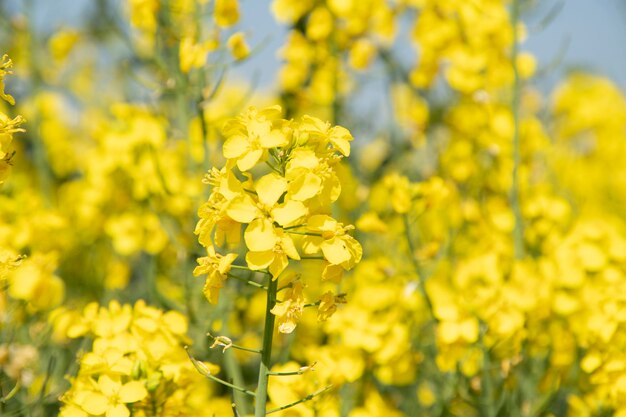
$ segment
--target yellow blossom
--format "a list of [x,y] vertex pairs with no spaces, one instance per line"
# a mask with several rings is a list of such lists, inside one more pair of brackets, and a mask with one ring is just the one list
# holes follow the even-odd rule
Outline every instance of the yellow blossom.
[[242,60],[246,58],[250,53],[250,48],[246,42],[244,32],[237,32],[230,36],[227,42],[227,45],[231,51],[231,53],[236,60]]

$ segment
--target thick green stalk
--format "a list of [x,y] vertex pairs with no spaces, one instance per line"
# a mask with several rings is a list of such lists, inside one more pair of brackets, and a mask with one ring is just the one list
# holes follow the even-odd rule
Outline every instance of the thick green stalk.
[[271,364],[272,343],[274,330],[275,316],[270,312],[276,302],[276,296],[277,292],[278,280],[268,276],[268,280],[267,301],[265,317],[262,352],[261,363],[260,363],[258,384],[256,394],[255,413],[255,417],[264,417],[266,414],[267,390]]

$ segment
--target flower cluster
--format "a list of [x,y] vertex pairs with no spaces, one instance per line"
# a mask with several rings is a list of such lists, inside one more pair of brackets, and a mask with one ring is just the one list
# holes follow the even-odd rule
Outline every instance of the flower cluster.
[[[272,3],[272,11],[279,22],[291,25],[291,29],[284,47],[280,53],[285,62],[279,75],[281,85],[285,92],[292,95],[297,105],[326,107],[337,101],[350,90],[349,68],[359,71],[365,70],[371,66],[381,48],[389,46],[394,40],[397,30],[396,17],[403,9],[403,5],[381,0],[372,0],[362,1],[352,0],[339,2],[335,1],[310,1],[276,0]],[[349,65],[344,64],[344,55]]]
[[[11,118],[0,110],[0,186],[9,174],[11,163],[11,159],[14,153],[13,149],[11,145],[14,133],[23,132],[20,126],[24,121],[22,117],[18,116]],[[5,86],[4,81],[4,75],[11,74],[12,62],[6,54],[0,58],[0,99],[2,99],[10,104],[15,105],[15,99],[4,91]]]
[[[411,83],[420,88],[429,87],[440,73],[444,75],[447,82],[453,89],[464,94],[472,94],[480,90],[487,91],[512,84],[513,78],[513,70],[509,53],[514,41],[514,30],[523,35],[524,26],[512,27],[506,1],[498,1],[482,0],[474,2],[452,1],[441,2],[433,0],[419,2],[419,17],[415,22],[413,30],[413,39],[419,51],[419,63],[411,73]],[[523,77],[527,78],[533,74],[536,64],[533,56],[527,53],[517,55],[517,64]]]
[[[626,100],[621,87],[600,76],[571,71],[548,97],[532,74],[547,74],[523,48],[526,22],[537,20],[543,9],[526,14],[537,3],[518,0],[277,0],[264,4],[286,28],[276,91],[263,94],[232,76],[232,67],[249,55],[246,38],[259,28],[243,28],[246,3],[235,0],[128,0],[75,6],[82,18],[64,22],[56,29],[39,25],[37,4],[4,8],[0,36],[19,68],[17,107],[3,84],[13,64],[3,55],[0,66],[0,414],[61,417],[238,416],[325,417],[482,416],[593,417],[626,415],[626,196]],[[22,116],[30,121],[22,135]]]
[[[131,26],[136,30],[135,42],[142,53],[148,56],[154,54],[154,50],[160,43],[177,44],[179,63],[179,70],[184,74],[204,66],[210,53],[220,49],[221,30],[232,27],[239,21],[240,15],[238,0],[217,0],[213,2],[190,0],[177,0],[169,2],[158,0],[128,0]],[[237,32],[230,35],[227,45],[235,59],[239,60],[248,56],[250,51],[245,39],[243,32]],[[206,30],[204,23],[197,18],[210,13],[210,30]],[[166,23],[177,29],[172,32],[164,33],[163,28]]]
[[[334,168],[342,158],[349,155],[352,137],[346,129],[339,126],[333,127],[316,118],[305,116],[297,121],[281,119],[281,107],[275,106],[262,109],[250,108],[240,116],[227,122],[223,129],[225,140],[223,150],[227,165],[220,170],[214,168],[205,179],[213,187],[208,200],[198,211],[200,219],[195,230],[201,244],[207,248],[208,256],[199,259],[194,275],[208,274],[204,290],[207,300],[217,303],[219,293],[237,257],[237,253],[219,254],[214,247],[225,245],[232,248],[239,244],[242,226],[246,250],[245,261],[250,271],[267,271],[274,280],[287,275],[283,274],[293,260],[320,259],[323,263],[322,281],[338,283],[345,270],[349,270],[360,261],[363,252],[360,245],[348,232],[354,227],[345,226],[330,216],[331,204],[339,198],[341,187]],[[279,330],[289,334],[294,328],[304,303],[295,283],[274,310],[280,321]],[[310,278],[306,277],[302,281],[306,284]]]
[[[228,402],[216,398],[208,408],[203,402],[211,393],[203,377],[197,373],[184,348],[189,342],[186,335],[188,324],[185,316],[175,311],[164,312],[139,301],[132,305],[121,305],[113,300],[107,308],[94,303],[87,305],[83,311],[59,309],[51,316],[57,337],[68,338],[89,337],[93,339],[93,347],[79,358],[80,367],[76,376],[71,379],[72,387],[61,397],[64,404],[59,415],[65,417],[109,416],[116,417],[141,416],[147,417],[195,415],[202,416],[225,415],[229,409]],[[220,369],[216,366],[206,362],[205,367],[215,374]]]

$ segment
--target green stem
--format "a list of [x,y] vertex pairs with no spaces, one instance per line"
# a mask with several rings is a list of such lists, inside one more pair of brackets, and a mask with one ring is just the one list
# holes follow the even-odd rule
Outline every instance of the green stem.
[[[229,344],[227,348],[231,348],[243,351],[259,354],[261,354],[261,351],[256,349],[248,348],[239,345],[233,344]],[[212,340],[216,340],[217,338],[208,333],[207,336],[211,338]],[[226,325],[224,329],[227,329]]]
[[306,367],[309,369],[295,371],[287,372],[270,372],[269,375],[272,376],[292,376],[301,375],[307,372],[311,371],[310,367]]
[[321,237],[323,235],[320,233],[308,232],[304,232],[292,230],[287,230],[286,229],[287,233],[294,234],[304,235]]
[[266,274],[270,274],[268,271],[264,270],[253,270],[248,267],[239,265],[233,265],[235,264],[229,266],[231,267],[229,268],[234,269],[245,270],[251,272],[258,272]]
[[255,417],[264,417],[266,414],[266,410],[268,383],[271,365],[272,342],[274,329],[275,317],[271,312],[276,302],[276,298],[278,281],[269,277],[268,282],[267,299],[264,328],[262,354],[259,370],[259,376],[256,394]]
[[520,189],[519,184],[519,168],[521,164],[520,139],[520,77],[517,65],[518,49],[519,45],[518,32],[517,25],[518,27],[520,9],[519,0],[513,0],[512,4],[511,23],[513,30],[513,41],[511,58],[514,78],[513,91],[511,107],[514,125],[513,140],[513,159],[512,182],[510,197],[510,203],[514,213],[515,221],[515,226],[513,231],[514,251],[516,259],[520,259],[524,257],[524,250],[523,231],[524,227],[519,198]]
[[312,400],[315,397],[327,391],[332,388],[332,386],[328,386],[312,394],[310,394],[303,398],[294,402],[268,411],[267,414],[269,414],[273,413],[287,409],[304,402]]
[[415,271],[418,276],[417,282],[419,290],[423,297],[426,303],[431,316],[437,323],[438,320],[436,316],[435,317],[432,301],[426,290],[425,283],[425,277],[421,267],[418,260],[415,256],[416,247],[410,232],[410,225],[409,221],[408,214],[404,214],[403,219],[405,231],[405,235],[409,249],[410,253],[410,258],[413,265]]
[[482,394],[482,400],[483,412],[486,417],[492,417],[496,415],[496,411],[494,405],[494,394],[493,377],[489,370],[491,363],[491,358],[488,350],[484,342],[484,334],[485,330],[484,326],[481,330],[481,335],[480,340],[483,350],[483,366],[481,382],[482,384],[481,390]]
[[259,288],[266,290],[267,290],[267,287],[262,284],[256,282],[233,274],[227,273],[227,277],[235,279],[238,280],[247,284],[254,287]]
[[[233,352],[228,350],[224,352],[224,360],[226,369],[234,384],[238,386],[243,386],[244,382],[243,372],[239,363],[235,357]],[[250,405],[245,396],[245,394],[239,391],[233,391],[233,397],[236,409],[236,410],[244,415],[248,415],[250,413],[249,408]],[[231,346],[234,348],[244,350],[248,349],[233,345]],[[228,327],[226,325],[224,331],[228,331]]]
[[212,375],[203,363],[194,358],[189,352],[187,347],[184,347],[192,363],[198,372],[207,378],[223,385],[232,389],[246,394],[250,396],[256,396],[256,393],[239,386],[230,383]]

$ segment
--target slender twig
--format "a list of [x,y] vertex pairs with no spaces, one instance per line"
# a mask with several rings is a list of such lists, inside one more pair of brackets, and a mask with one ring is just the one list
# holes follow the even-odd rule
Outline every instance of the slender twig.
[[[225,369],[230,380],[236,385],[243,386],[245,383],[241,364],[237,359],[233,351],[223,351]],[[248,416],[251,412],[252,405],[246,398],[245,394],[236,391],[232,391],[233,410],[236,416],[238,416],[240,411],[244,416]],[[228,323],[226,322],[223,327],[226,332],[228,331]],[[240,347],[230,346],[237,349]],[[208,336],[212,337],[209,333]],[[256,352],[260,354],[260,351]]]
[[251,396],[256,396],[256,393],[254,392],[230,383],[212,375],[208,369],[204,364],[193,357],[190,353],[187,346],[185,349],[189,357],[197,371],[205,377],[223,385]]
[[306,224],[298,224],[300,225],[296,225],[285,227],[283,227],[283,230],[289,230],[302,227],[306,227]]
[[[220,345],[222,346],[239,350],[260,354],[262,353],[262,351],[257,349],[247,348],[236,344],[230,343],[227,345]],[[217,338],[209,333],[207,333],[207,336],[213,340],[217,340]]]
[[292,376],[301,375],[314,370],[315,363],[311,364],[313,365],[301,367],[299,370],[294,371],[278,372],[274,372],[270,371],[269,374],[271,376]]
[[286,233],[302,235],[315,236],[321,237],[322,235],[323,234],[311,232],[304,232],[292,230],[287,230],[283,229],[288,232]]
[[317,396],[322,394],[332,388],[332,384],[314,393],[308,395],[299,400],[271,410],[267,411],[266,415],[267,414],[269,414],[287,409],[299,404],[310,400]]
[[279,170],[273,165],[268,161],[265,161],[266,165],[275,172],[280,175],[281,174],[282,174],[280,170]]
[[236,265],[230,265],[230,268],[233,269],[245,270],[251,272],[258,272],[270,275],[270,272],[266,270],[253,270],[246,266]]
[[21,385],[19,381],[18,381],[14,387],[7,394],[7,395],[0,398],[0,403],[4,404],[6,403],[18,393],[21,387]]
[[[321,300],[318,300],[318,301],[311,303],[304,304],[303,308],[318,306],[321,304]],[[340,293],[335,295],[335,300],[337,300],[337,298],[341,298],[340,299],[347,296],[347,293]],[[345,301],[341,302],[335,301],[337,303],[345,303]]]
[[161,185],[163,189],[167,195],[172,196],[173,194],[168,185],[164,174],[159,161],[156,147],[152,145],[149,145],[148,148],[157,176]]
[[228,273],[227,276],[234,279],[238,280],[247,284],[254,287],[259,288],[266,290],[267,290],[267,287],[262,284],[259,283],[233,274]]
[[425,275],[415,255],[416,247],[410,232],[410,226],[408,214],[404,214],[403,219],[405,234],[410,253],[410,258],[417,276],[418,274],[417,282],[419,290],[423,297],[427,305],[429,311],[433,319],[437,322],[438,320],[434,313],[434,309],[432,301],[426,290],[425,283]]
[[48,362],[48,366],[47,367],[45,376],[40,391],[39,399],[38,400],[40,403],[43,402],[45,395],[46,390],[51,376],[53,372],[56,363],[56,359],[55,356],[51,356]]

